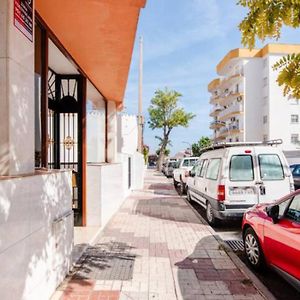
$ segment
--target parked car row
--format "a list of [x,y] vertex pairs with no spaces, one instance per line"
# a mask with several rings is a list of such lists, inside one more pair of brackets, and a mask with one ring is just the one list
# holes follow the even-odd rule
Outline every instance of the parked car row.
[[[300,174],[300,165],[289,166],[285,157],[280,148],[255,143],[246,145],[229,145],[205,152],[196,160],[193,168],[184,176],[187,180],[183,180],[183,174],[180,168],[174,172],[174,182],[183,186],[186,190],[188,201],[195,201],[205,208],[207,220],[211,225],[215,225],[223,220],[243,218],[242,227],[245,255],[250,265],[257,269],[266,264],[272,267],[300,291],[300,190],[293,190],[299,188]],[[177,173],[181,175],[180,183],[178,183],[178,177]]]
[[187,180],[186,188],[188,200],[192,200],[196,201],[205,208],[208,222],[212,225],[215,225],[222,220],[241,218],[247,209],[259,203],[273,202],[274,200],[279,198],[294,190],[294,184],[290,169],[282,150],[276,147],[257,145],[253,145],[243,146],[227,147],[205,152],[200,157]]

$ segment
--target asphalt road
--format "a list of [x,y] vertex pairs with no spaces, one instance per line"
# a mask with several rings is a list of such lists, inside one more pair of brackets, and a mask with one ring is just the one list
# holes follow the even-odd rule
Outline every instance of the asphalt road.
[[[270,291],[276,299],[281,300],[300,300],[300,293],[289,284],[273,270],[267,267],[262,271],[258,272],[254,271],[251,267],[247,262],[243,251],[234,251],[239,258],[244,262]],[[214,227],[214,229],[219,236],[226,242],[231,240],[238,241],[242,241],[241,226],[241,221],[235,221],[233,222],[229,222],[223,223],[217,227]],[[206,220],[205,211],[200,205],[193,201],[191,204],[200,215]],[[177,192],[179,193],[179,189]]]

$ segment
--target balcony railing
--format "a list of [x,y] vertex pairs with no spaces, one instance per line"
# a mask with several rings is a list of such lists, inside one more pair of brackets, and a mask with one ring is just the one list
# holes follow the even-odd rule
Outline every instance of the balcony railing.
[[214,117],[218,115],[220,115],[218,114],[222,111],[223,107],[218,105],[214,106],[210,111],[210,116]]
[[210,127],[211,129],[215,129],[225,126],[225,122],[219,121],[214,121],[210,123]]
[[213,104],[217,104],[220,99],[220,95],[214,95],[210,97],[210,102],[208,103]]
[[219,112],[218,117],[223,121],[227,119],[228,118],[232,117],[233,115],[242,113],[244,111],[244,107],[242,103],[235,103],[225,109]]
[[220,88],[226,89],[225,88],[235,84],[239,82],[240,82],[240,80],[244,78],[243,74],[238,74],[240,73],[236,74],[235,74],[227,78],[223,79],[220,85]]
[[220,97],[220,100],[218,102],[219,105],[223,106],[227,106],[233,102],[242,102],[244,99],[244,94],[239,92],[232,92],[232,91],[227,93],[222,97]]
[[242,131],[242,130],[238,124],[234,123],[232,124],[231,124],[225,127],[220,128],[219,132],[219,136],[224,135],[226,135],[232,133],[234,131]]

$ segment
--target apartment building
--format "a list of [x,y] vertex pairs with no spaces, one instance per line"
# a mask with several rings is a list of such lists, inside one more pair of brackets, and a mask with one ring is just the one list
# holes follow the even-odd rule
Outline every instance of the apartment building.
[[283,96],[282,88],[278,86],[276,81],[278,72],[273,70],[273,66],[282,56],[293,53],[300,53],[300,45],[269,44],[261,49],[255,49],[251,51],[247,49],[235,49],[231,51],[221,60],[216,69],[219,78],[215,79],[209,83],[208,90],[211,94],[210,103],[212,107],[210,115],[213,119],[209,127],[213,130],[213,139],[217,142],[225,141],[230,142],[249,141],[261,141],[273,139],[283,139],[283,149],[289,152],[300,149],[300,101]]

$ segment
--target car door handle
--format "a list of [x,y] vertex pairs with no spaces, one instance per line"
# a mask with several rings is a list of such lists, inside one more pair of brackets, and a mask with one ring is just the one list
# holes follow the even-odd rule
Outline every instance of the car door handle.
[[207,187],[205,187],[205,192],[207,192]]
[[263,181],[256,181],[255,183],[256,185],[263,184]]

